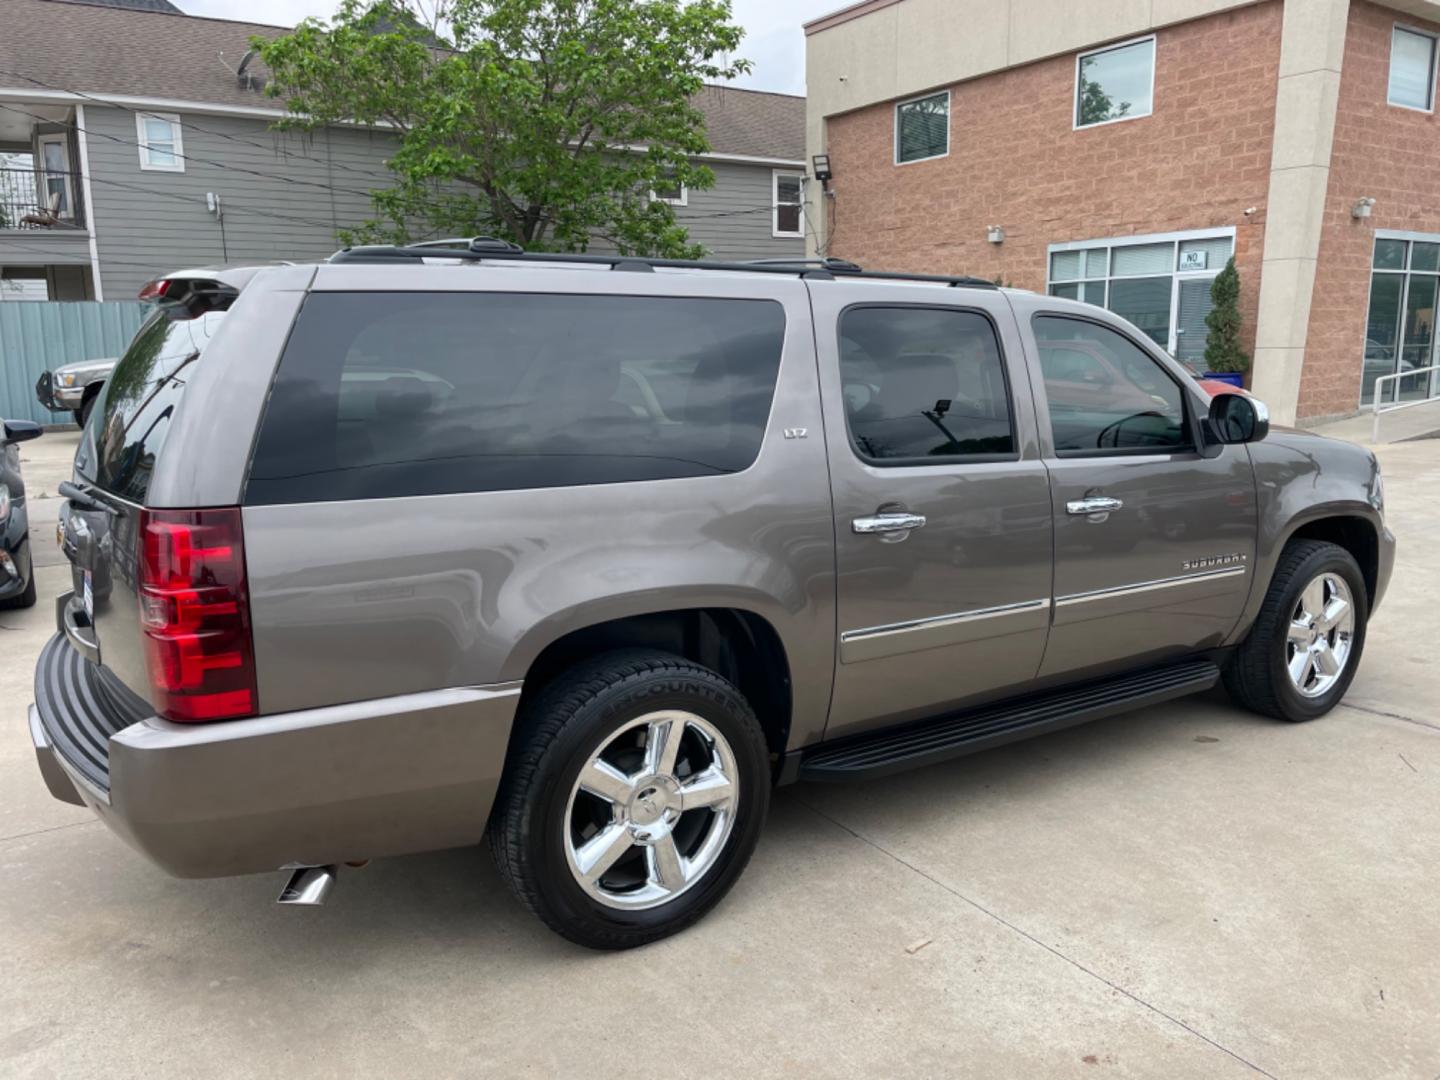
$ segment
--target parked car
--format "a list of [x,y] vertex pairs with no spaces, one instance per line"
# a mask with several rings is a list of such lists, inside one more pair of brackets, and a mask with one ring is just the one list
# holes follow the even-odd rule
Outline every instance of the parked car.
[[[1122,319],[1097,307],[963,279],[867,274],[848,264],[735,265],[530,254],[479,240],[467,249],[355,248],[323,264],[171,276],[169,294],[119,363],[77,457],[63,524],[73,582],[38,664],[30,726],[40,768],[55,797],[86,806],[170,873],[190,878],[289,869],[283,901],[320,901],[343,863],[488,840],[504,878],[527,907],[566,938],[598,949],[636,946],[686,928],[718,903],[751,857],[774,785],[882,776],[1210,688],[1222,679],[1241,706],[1286,721],[1327,714],[1348,690],[1394,563],[1376,457],[1352,444],[1270,427],[1263,404],[1248,395],[1204,396],[1182,367]],[[1068,385],[1046,377],[1044,350],[1068,347],[1102,360],[1116,392],[1056,407]]]
[[102,358],[77,361],[63,365],[42,374],[36,385],[36,396],[41,405],[54,412],[71,411],[78,425],[84,427],[101,389],[118,362],[118,358]]
[[43,430],[39,424],[24,420],[0,421],[0,610],[28,608],[36,604],[37,594],[28,537],[27,501],[21,470],[18,444],[39,437]]

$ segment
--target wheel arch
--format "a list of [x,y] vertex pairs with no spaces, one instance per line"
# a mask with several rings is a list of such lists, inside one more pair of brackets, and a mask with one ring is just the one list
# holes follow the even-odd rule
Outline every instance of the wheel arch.
[[712,670],[733,684],[747,698],[759,719],[775,768],[787,750],[794,710],[790,660],[780,633],[766,616],[744,608],[704,606],[642,612],[599,621],[568,630],[541,646],[525,668],[518,717],[524,714],[525,705],[565,671],[589,656],[619,648],[650,648],[675,654]]
[[1367,610],[1374,606],[1379,583],[1379,539],[1375,527],[1368,518],[1357,514],[1336,513],[1297,524],[1286,536],[1281,548],[1296,540],[1313,540],[1333,543],[1349,552],[1360,567],[1367,594]]

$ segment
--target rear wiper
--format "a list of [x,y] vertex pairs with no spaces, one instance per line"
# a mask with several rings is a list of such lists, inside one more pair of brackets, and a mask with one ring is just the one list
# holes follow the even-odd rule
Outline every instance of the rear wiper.
[[97,499],[86,491],[70,481],[62,481],[58,486],[58,493],[69,500],[73,504],[85,510],[96,512],[109,512],[111,507]]

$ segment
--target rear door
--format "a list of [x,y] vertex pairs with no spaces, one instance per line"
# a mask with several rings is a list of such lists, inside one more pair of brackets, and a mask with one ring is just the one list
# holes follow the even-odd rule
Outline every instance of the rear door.
[[[1214,457],[1199,453],[1197,413],[1202,403],[1170,361],[1161,359],[1137,331],[1074,310],[1047,310],[1043,300],[1030,301],[1021,326],[1034,360],[1041,442],[1050,477],[1055,539],[1054,615],[1041,676],[1081,676],[1145,664],[1220,644],[1233,628],[1248,595],[1256,534],[1256,497],[1248,450],[1243,446],[1226,446]],[[1049,377],[1058,367],[1048,356],[1080,350],[1100,358],[1117,383],[1106,402],[1075,392],[1071,382]]]
[[998,290],[849,283],[811,287],[835,517],[839,654],[827,737],[838,737],[1002,694],[1033,679],[1047,638],[1051,576],[1050,498],[1020,344],[1008,303]]

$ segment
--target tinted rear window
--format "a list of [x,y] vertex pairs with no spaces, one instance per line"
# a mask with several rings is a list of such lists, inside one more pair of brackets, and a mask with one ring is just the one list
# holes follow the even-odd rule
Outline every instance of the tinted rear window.
[[663,479],[732,473],[747,468],[757,457],[771,406],[784,335],[784,309],[773,301],[486,293],[317,293],[308,298],[286,348],[260,432],[245,496],[249,504],[346,500]]
[[213,312],[194,318],[162,310],[153,315],[141,328],[109,378],[100,401],[100,416],[92,417],[86,437],[95,439],[96,461],[93,474],[96,483],[105,490],[143,505],[155,464],[183,396],[186,365],[200,356],[225,313]]

